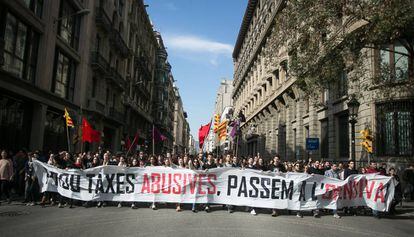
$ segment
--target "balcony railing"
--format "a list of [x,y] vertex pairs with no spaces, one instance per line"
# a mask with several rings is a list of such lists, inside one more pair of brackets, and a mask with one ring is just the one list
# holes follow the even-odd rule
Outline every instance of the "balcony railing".
[[110,40],[112,44],[119,52],[121,56],[126,57],[130,54],[130,51],[127,45],[121,35],[117,29],[112,28],[110,35]]
[[101,6],[100,6],[96,8],[96,15],[95,17],[97,26],[101,27],[104,30],[108,33],[111,31],[111,20],[107,14],[106,13],[105,9]]
[[101,113],[102,114],[106,113],[105,112],[105,106],[104,104],[100,102],[95,99],[90,99],[88,102],[88,106],[90,110]]
[[119,73],[113,68],[109,68],[108,70],[107,77],[109,79],[116,85],[120,87],[121,89],[125,89],[125,81]]
[[93,69],[99,70],[103,73],[108,73],[109,64],[108,62],[103,56],[100,52],[95,51],[91,53],[91,65]]

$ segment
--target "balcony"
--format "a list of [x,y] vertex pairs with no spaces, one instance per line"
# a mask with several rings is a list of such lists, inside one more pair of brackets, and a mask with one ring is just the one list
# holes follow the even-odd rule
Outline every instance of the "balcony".
[[110,108],[108,114],[110,118],[119,122],[120,123],[124,123],[125,121],[124,117],[125,118],[124,114],[120,112],[114,108]]
[[134,64],[139,68],[139,72],[145,74],[145,76],[150,77],[151,73],[149,72],[149,68],[148,61],[145,57],[136,55],[134,58]]
[[108,73],[107,71],[109,67],[109,63],[108,62],[103,56],[100,52],[95,51],[91,53],[91,65],[94,70],[97,70],[103,73],[104,74]]
[[104,104],[100,102],[95,99],[92,99],[88,100],[88,108],[93,111],[103,114],[105,113],[105,106]]
[[127,45],[121,35],[117,29],[112,28],[110,35],[110,39],[111,43],[119,52],[121,56],[125,57],[125,58],[129,56],[130,52],[130,51]]
[[114,68],[111,68],[107,67],[109,68],[107,74],[107,79],[111,80],[113,83],[113,84],[117,85],[120,89],[124,90],[125,88],[125,81],[122,77]]
[[108,33],[111,32],[111,20],[107,14],[106,13],[105,9],[101,6],[100,6],[96,8],[96,14],[95,18],[96,22],[96,25],[101,28],[106,32]]

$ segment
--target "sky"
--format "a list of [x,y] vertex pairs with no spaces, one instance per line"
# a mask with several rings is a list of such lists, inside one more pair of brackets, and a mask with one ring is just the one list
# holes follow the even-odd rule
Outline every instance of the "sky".
[[200,126],[209,122],[213,115],[216,95],[221,79],[233,79],[233,70],[232,53],[242,21],[247,4],[247,0],[145,0],[145,4],[149,5],[147,11],[155,29],[161,33],[168,52],[168,60],[172,67],[172,72],[182,98],[184,109],[187,113],[192,136],[198,141],[198,130]]

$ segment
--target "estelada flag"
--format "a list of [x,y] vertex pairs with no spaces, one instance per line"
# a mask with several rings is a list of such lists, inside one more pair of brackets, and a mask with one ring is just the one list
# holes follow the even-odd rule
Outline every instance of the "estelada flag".
[[72,127],[73,129],[74,125],[73,120],[71,118],[65,106],[64,111],[64,117],[66,121],[66,126],[68,127]]
[[204,141],[207,136],[209,132],[211,123],[209,123],[205,125],[200,127],[199,132],[199,147],[202,148],[204,143]]
[[89,123],[85,118],[82,118],[82,141],[91,143],[93,142],[97,142],[99,143],[101,139],[101,135],[99,131],[94,130]]

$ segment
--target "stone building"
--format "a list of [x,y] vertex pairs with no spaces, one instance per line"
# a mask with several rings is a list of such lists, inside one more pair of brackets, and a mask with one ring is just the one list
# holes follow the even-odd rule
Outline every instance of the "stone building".
[[[348,74],[344,73],[338,76],[335,84],[329,90],[321,91],[319,98],[310,100],[295,84],[295,79],[289,75],[289,57],[284,46],[276,50],[269,50],[269,38],[278,34],[276,26],[275,18],[283,5],[281,0],[249,0],[233,53],[234,65],[234,82],[233,101],[236,115],[241,110],[246,117],[246,122],[241,125],[241,133],[239,145],[239,154],[246,156],[259,154],[267,159],[278,152],[284,160],[302,160],[311,157],[315,159],[336,160],[348,160],[350,156],[350,135],[349,112],[347,105],[349,95],[356,93],[348,80]],[[360,104],[356,129],[356,133],[363,129],[370,129],[374,136],[374,157],[378,160],[399,163],[413,161],[414,125],[414,92],[396,93],[393,98],[386,98],[378,88],[372,87],[368,90],[358,91],[361,95],[358,99]],[[388,62],[398,58],[406,65],[403,69],[403,73],[394,77],[401,83],[410,83],[408,71],[413,69],[409,58],[395,53],[388,53],[368,48],[365,52],[367,56],[364,67],[368,68],[370,73],[356,83],[372,84],[372,75],[378,71],[379,59]],[[320,142],[319,150],[314,151],[306,151],[306,138],[318,138]],[[359,144],[360,140],[356,139],[356,158],[361,162],[366,162],[368,158],[367,154]],[[393,44],[389,47],[401,47],[401,45]],[[272,54],[268,52],[277,52]]]
[[[233,90],[233,80],[222,80],[218,89],[217,92],[214,110],[214,115],[218,114],[222,120],[226,119],[227,113],[233,106],[232,96]],[[208,152],[212,152],[219,144],[218,138],[214,132],[213,133],[214,126],[211,126],[210,131],[208,135],[205,139],[204,150]],[[229,146],[229,140],[227,136],[226,141],[221,141],[224,149],[224,143],[226,143],[226,150]]]
[[[138,131],[140,145],[146,145],[145,141],[150,138],[153,84],[156,65],[157,41],[142,0],[133,1],[115,0],[0,0],[1,19],[0,24],[0,134],[0,147],[16,150],[21,148],[45,150],[67,149],[66,130],[62,111],[66,107],[75,123],[79,128],[82,116],[87,118],[94,128],[102,132],[102,147],[114,150],[121,150],[121,141],[128,135],[132,137]],[[70,129],[70,149],[77,151],[96,148],[98,144],[88,145],[81,148],[76,129]]]
[[162,38],[160,34],[156,31],[156,36],[158,44],[157,51],[157,62],[156,75],[154,81],[153,109],[154,124],[159,130],[167,139],[163,141],[156,145],[155,153],[164,152],[170,152],[172,151],[174,136],[173,132],[174,126],[173,127],[174,118],[175,94],[173,84],[174,86],[174,80],[173,76],[171,72],[171,66],[168,61],[168,55]]
[[187,113],[184,111],[183,106],[182,100],[180,95],[178,87],[174,86],[175,97],[174,114],[174,122],[173,135],[174,139],[173,144],[173,154],[183,154],[187,152],[188,152],[188,143],[190,131],[189,125],[187,121]]

